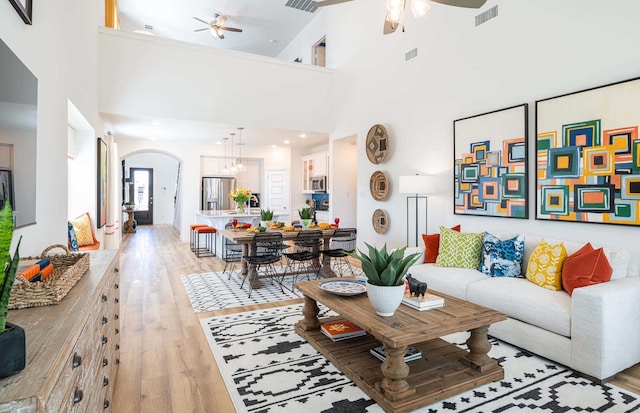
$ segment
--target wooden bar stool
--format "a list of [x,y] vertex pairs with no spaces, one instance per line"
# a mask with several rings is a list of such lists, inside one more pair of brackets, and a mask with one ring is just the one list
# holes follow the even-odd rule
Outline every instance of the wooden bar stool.
[[191,224],[190,227],[190,248],[192,252],[195,252],[195,243],[196,245],[195,238],[195,229],[199,227],[204,227],[209,226],[206,224]]
[[[202,257],[211,256],[216,256],[217,243],[217,239],[216,235],[217,231],[216,228],[208,226],[204,226],[202,227],[197,227],[194,229],[195,241],[195,253],[198,258]],[[200,246],[201,235],[204,235],[204,246]]]

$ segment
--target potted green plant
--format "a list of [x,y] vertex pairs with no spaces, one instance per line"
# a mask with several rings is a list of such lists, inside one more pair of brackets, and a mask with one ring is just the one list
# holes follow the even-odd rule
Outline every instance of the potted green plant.
[[309,229],[313,213],[312,214],[312,209],[309,207],[305,207],[299,210],[298,209],[299,217],[300,217],[303,228],[304,230]]
[[0,350],[0,378],[12,375],[20,371],[25,367],[26,357],[26,345],[24,329],[7,321],[7,317],[9,301],[17,270],[19,261],[19,255],[18,251],[21,239],[18,243],[13,259],[10,254],[10,250],[13,234],[13,212],[8,202],[5,202],[3,209],[0,212],[0,259],[4,264],[3,269],[0,273]]
[[368,279],[367,286],[367,294],[377,314],[381,316],[392,316],[400,304],[403,297],[405,288],[404,277],[409,267],[415,263],[419,257],[419,253],[410,254],[405,256],[406,247],[399,248],[391,252],[388,251],[386,244],[381,249],[377,249],[369,244],[365,243],[368,249],[368,255],[358,250],[358,252],[350,255],[362,262],[362,269]]
[[260,212],[261,217],[261,221],[260,226],[268,228],[266,229],[270,229],[272,225],[273,215],[273,211],[269,209],[261,209]]

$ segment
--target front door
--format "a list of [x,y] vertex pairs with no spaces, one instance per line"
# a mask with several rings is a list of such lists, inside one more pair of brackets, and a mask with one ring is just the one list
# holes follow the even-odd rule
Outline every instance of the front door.
[[271,208],[276,214],[289,214],[289,177],[288,170],[282,169],[272,169],[267,171],[267,183],[266,200],[264,194],[261,203],[261,208],[264,209]]
[[138,225],[153,225],[153,168],[131,168],[130,170],[130,176],[132,180],[129,191],[129,200],[132,200],[135,204],[135,210],[134,217]]

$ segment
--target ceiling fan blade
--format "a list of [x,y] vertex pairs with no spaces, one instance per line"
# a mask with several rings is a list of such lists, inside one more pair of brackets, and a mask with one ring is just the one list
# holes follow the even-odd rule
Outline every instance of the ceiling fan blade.
[[316,6],[314,7],[322,7],[348,2],[353,0],[322,0],[320,1],[315,1],[314,5]]
[[399,23],[394,23],[388,20],[385,20],[383,30],[383,35],[390,34],[396,31],[396,30],[399,25]]
[[214,23],[218,26],[222,26],[227,20],[227,17],[225,16],[220,16],[216,21],[216,23]]
[[431,1],[445,5],[460,7],[468,8],[472,8],[476,9],[481,7],[485,4],[487,0],[431,0]]
[[208,27],[207,28],[197,29],[193,31],[195,32],[206,31],[210,29]]
[[204,20],[197,17],[193,17],[194,19],[207,25],[208,27],[210,23]]
[[219,29],[234,32],[241,32],[244,30],[237,28],[231,27],[227,27],[225,26],[223,27],[219,27]]

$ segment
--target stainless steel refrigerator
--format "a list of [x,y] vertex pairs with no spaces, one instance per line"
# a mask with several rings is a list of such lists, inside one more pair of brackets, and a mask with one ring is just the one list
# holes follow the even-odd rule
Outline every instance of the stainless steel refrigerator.
[[229,210],[235,208],[235,203],[228,197],[228,193],[236,189],[236,179],[232,177],[203,177],[201,185],[201,210]]

